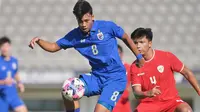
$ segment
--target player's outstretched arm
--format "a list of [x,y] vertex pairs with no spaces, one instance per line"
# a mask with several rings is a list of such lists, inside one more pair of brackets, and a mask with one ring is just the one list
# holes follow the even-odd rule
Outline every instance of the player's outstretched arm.
[[144,59],[137,49],[137,47],[131,39],[130,37],[129,39],[129,37],[125,32],[122,38],[123,42],[126,44],[136,57],[137,59],[138,61],[139,59],[139,66],[143,66],[145,61]]
[[38,37],[33,38],[30,42],[29,47],[33,49],[34,49],[36,43],[43,49],[46,51],[51,52],[52,52],[52,53],[60,50],[61,49],[57,44],[56,42],[52,43],[41,39]]
[[184,66],[183,70],[180,72],[189,82],[191,84],[198,94],[200,97],[200,88],[198,82],[195,77],[193,73],[190,69],[185,66]]
[[4,80],[0,80],[0,85],[4,85]]

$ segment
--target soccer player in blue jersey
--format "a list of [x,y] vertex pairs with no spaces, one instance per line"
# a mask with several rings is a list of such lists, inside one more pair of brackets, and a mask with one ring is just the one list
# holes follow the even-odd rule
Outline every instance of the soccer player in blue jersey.
[[1,53],[0,60],[0,112],[8,112],[9,108],[7,107],[9,107],[16,112],[27,112],[27,109],[25,105],[21,99],[18,95],[18,92],[16,86],[18,86],[20,91],[20,92],[24,92],[24,86],[20,79],[20,77],[18,73],[18,62],[16,58],[12,56],[11,55],[11,43],[10,39],[6,37],[2,37],[1,39],[0,37],[0,49]]
[[[76,50],[82,55],[89,60],[89,64],[91,65],[92,69],[91,73],[85,74],[80,75],[80,79],[84,82],[86,86],[86,90],[84,95],[90,97],[88,96],[100,95],[99,99],[97,103],[94,112],[110,112],[113,108],[123,92],[126,86],[126,71],[120,59],[118,52],[117,42],[116,37],[124,41],[124,42],[132,51],[136,56],[141,66],[142,66],[144,62],[143,57],[139,53],[135,45],[129,37],[124,31],[121,27],[117,26],[114,22],[108,21],[98,20],[94,20],[93,11],[91,5],[87,1],[83,0],[79,0],[75,5],[73,9],[73,13],[75,16],[78,23],[78,27],[72,30],[63,37],[56,42],[50,42],[43,40],[39,37],[36,37],[31,40],[29,46],[34,49],[36,42],[40,47],[46,51],[50,52],[54,52],[58,51],[62,49],[74,48]],[[80,112],[79,105],[79,101],[69,101],[65,99],[64,100],[66,112]]]

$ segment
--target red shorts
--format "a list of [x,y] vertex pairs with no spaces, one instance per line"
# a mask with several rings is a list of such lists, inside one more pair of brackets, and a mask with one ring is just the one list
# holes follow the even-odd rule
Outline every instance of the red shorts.
[[113,112],[132,112],[130,104],[130,102],[128,101],[125,103],[124,104],[121,97],[112,111]]
[[174,112],[177,106],[182,103],[187,103],[185,102],[179,98],[174,98],[176,99],[173,99],[165,101],[161,101],[147,102],[143,102],[138,105],[134,112]]

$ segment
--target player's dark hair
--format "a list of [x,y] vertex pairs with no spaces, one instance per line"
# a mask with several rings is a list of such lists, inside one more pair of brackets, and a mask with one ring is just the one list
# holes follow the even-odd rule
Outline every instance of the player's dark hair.
[[123,49],[121,45],[118,44],[118,49],[119,49],[121,53],[123,53]]
[[153,33],[151,29],[152,28],[140,28],[142,27],[138,28],[132,32],[131,37],[132,41],[133,40],[146,36],[146,38],[150,41],[152,41],[153,37]]
[[73,9],[73,13],[77,18],[77,19],[81,20],[83,16],[87,13],[91,14],[92,16],[93,12],[92,8],[90,4],[90,3],[84,0],[78,0],[78,1],[75,5]]
[[0,45],[1,47],[4,43],[8,43],[11,44],[11,40],[6,36],[4,36],[0,38]]

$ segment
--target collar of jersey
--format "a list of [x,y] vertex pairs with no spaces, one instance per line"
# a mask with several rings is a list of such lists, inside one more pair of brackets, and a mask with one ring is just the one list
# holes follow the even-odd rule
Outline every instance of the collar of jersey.
[[98,27],[98,22],[94,20],[93,25],[91,29],[91,32],[93,32],[97,31]]
[[155,56],[155,50],[153,48],[153,56],[151,57],[152,58],[144,62],[149,62],[153,60]]
[[0,56],[0,60],[1,59],[8,62],[12,60],[11,59],[12,57],[10,55],[10,60],[6,61],[8,60],[5,60],[3,56]]
[[4,58],[1,54],[0,59],[4,60]]

